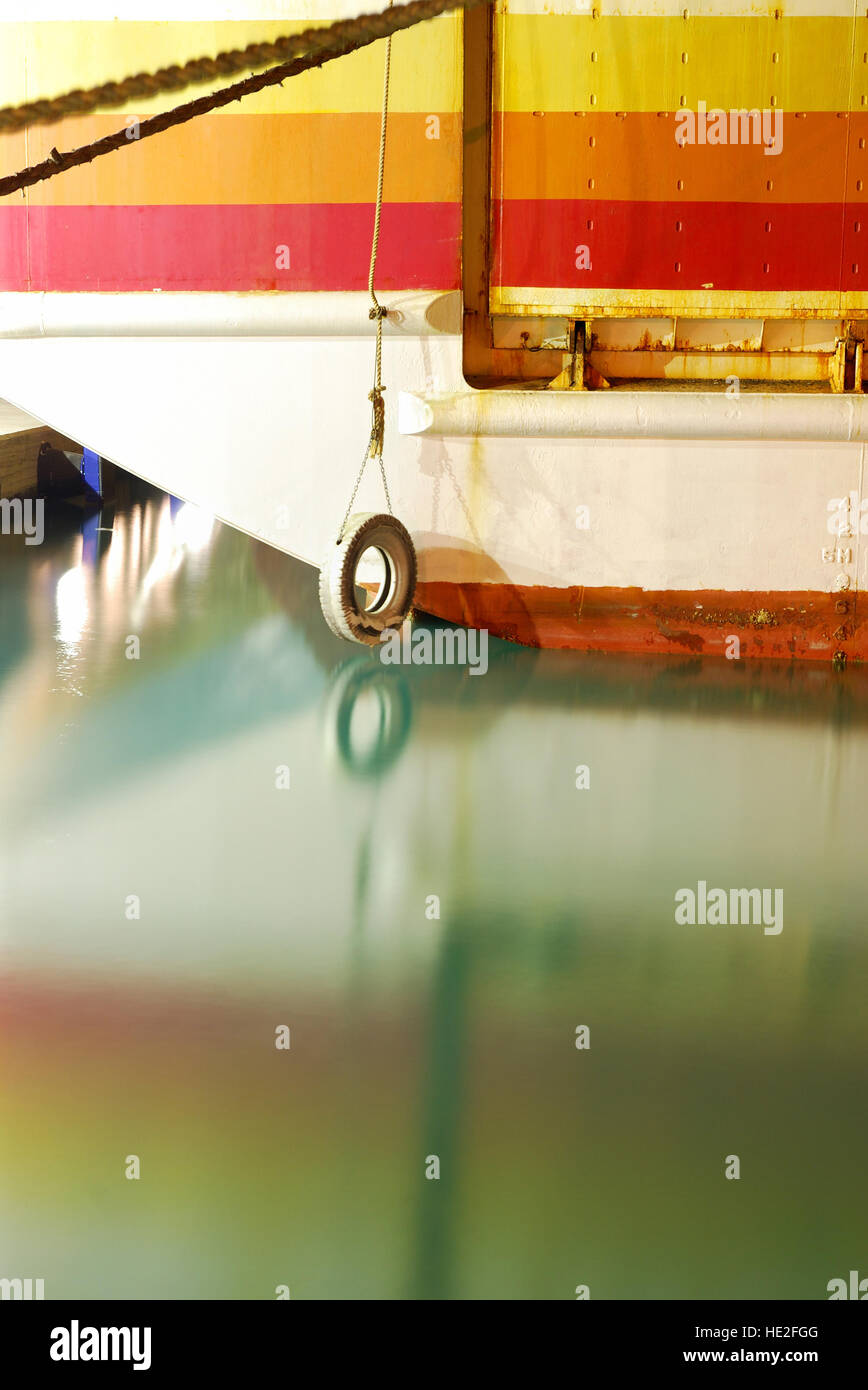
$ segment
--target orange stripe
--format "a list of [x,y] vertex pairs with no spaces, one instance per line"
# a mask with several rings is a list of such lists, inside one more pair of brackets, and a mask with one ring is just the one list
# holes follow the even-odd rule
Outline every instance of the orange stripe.
[[831,113],[784,114],[780,154],[766,155],[759,145],[677,145],[674,114],[601,112],[592,114],[554,113],[504,113],[496,119],[502,124],[495,132],[494,186],[505,199],[589,198],[602,201],[824,203],[868,200],[868,113],[852,114],[844,120]]
[[[380,116],[373,113],[206,116],[139,143],[132,138],[126,148],[30,188],[27,200],[33,205],[290,204],[369,202],[376,192]],[[461,116],[454,114],[425,115],[394,113],[389,118],[384,197],[389,202],[457,202],[460,197]],[[0,167],[6,172],[43,160],[53,146],[66,151],[122,128],[124,121],[115,114],[73,119],[49,128],[37,127],[28,132],[26,159],[21,135],[0,138]],[[427,138],[436,128],[439,120],[439,138]]]
[[853,602],[842,618],[837,596],[817,591],[741,591],[677,590],[651,591],[633,588],[574,587],[570,588],[434,581],[417,585],[416,608],[451,622],[484,628],[496,636],[532,647],[569,649],[593,652],[719,656],[721,660],[731,653],[731,635],[739,636],[741,658],[803,659],[830,663],[839,651],[850,661],[868,662],[868,621],[855,614]]
[[[10,134],[0,135],[0,173],[5,176],[14,172],[28,165],[31,161],[28,155],[27,132],[21,131]],[[24,199],[20,192],[12,197],[19,205]],[[0,208],[13,199],[0,199]]]

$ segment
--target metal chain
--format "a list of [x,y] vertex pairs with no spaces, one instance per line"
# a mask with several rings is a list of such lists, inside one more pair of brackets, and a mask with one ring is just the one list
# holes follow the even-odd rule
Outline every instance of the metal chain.
[[[383,457],[385,422],[385,407],[383,399],[382,368],[382,344],[383,322],[388,315],[388,309],[379,303],[375,291],[375,272],[382,214],[391,57],[391,34],[386,41],[377,187],[374,226],[369,266],[368,289],[372,302],[368,317],[376,322],[376,343],[373,387],[367,397],[372,403],[372,426],[368,443],[338,535],[338,544],[342,538],[355,501],[365,468],[370,458],[375,457],[378,461],[389,515],[393,513]],[[393,0],[389,0],[387,9],[391,8]]]

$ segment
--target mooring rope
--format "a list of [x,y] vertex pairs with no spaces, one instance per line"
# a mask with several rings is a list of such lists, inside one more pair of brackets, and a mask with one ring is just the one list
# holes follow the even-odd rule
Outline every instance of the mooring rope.
[[368,398],[372,403],[372,426],[368,443],[338,535],[338,544],[342,538],[351,513],[366,465],[370,458],[377,458],[379,465],[388,511],[393,515],[383,455],[385,424],[385,407],[383,399],[382,368],[382,345],[383,323],[389,311],[378,301],[375,290],[375,272],[379,243],[383,198],[391,56],[391,35],[386,40],[384,67],[384,75],[374,227],[369,265],[368,289],[372,302],[368,318],[376,321],[376,335],[374,383]]
[[119,82],[110,82],[85,90],[74,90],[59,96],[0,109],[0,134],[40,124],[50,124],[69,116],[85,114],[102,107],[123,105],[135,97],[148,97],[213,80],[215,76],[230,75],[281,57],[284,61],[266,71],[138,123],[137,133],[132,139],[129,127],[65,153],[53,148],[47,160],[0,179],[0,198],[178,125],[357,50],[394,33],[456,9],[468,9],[492,0],[410,0],[402,5],[391,5],[381,13],[369,14],[281,37],[270,43],[257,44],[148,73],[135,74]]

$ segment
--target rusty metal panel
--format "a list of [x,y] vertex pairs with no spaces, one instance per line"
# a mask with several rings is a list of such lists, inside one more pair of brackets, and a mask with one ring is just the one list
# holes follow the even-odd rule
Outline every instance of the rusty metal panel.
[[676,321],[672,318],[658,318],[610,319],[603,318],[591,320],[588,347],[593,350],[610,351],[671,350],[675,347]]
[[684,317],[676,321],[675,346],[677,350],[690,351],[704,350],[709,351],[727,351],[758,352],[762,349],[763,320],[746,318],[728,320],[722,319],[697,319]]
[[594,351],[589,354],[590,365],[604,378],[614,380],[645,380],[721,382],[733,377],[741,381],[820,383],[843,389],[835,385],[836,358],[830,354],[807,353],[796,354],[760,352],[755,353],[675,352],[637,350],[632,352]]

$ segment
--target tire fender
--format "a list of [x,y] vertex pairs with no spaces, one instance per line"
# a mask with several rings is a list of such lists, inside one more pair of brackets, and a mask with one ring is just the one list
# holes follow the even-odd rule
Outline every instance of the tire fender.
[[[417,559],[412,539],[402,523],[388,514],[359,513],[351,517],[339,542],[331,546],[320,570],[319,593],[323,615],[330,629],[338,636],[365,645],[376,645],[385,629],[399,629],[411,611],[417,582]],[[379,550],[385,565],[385,581],[372,607],[364,608],[358,601],[355,582],[357,569],[362,556],[370,547]]]

